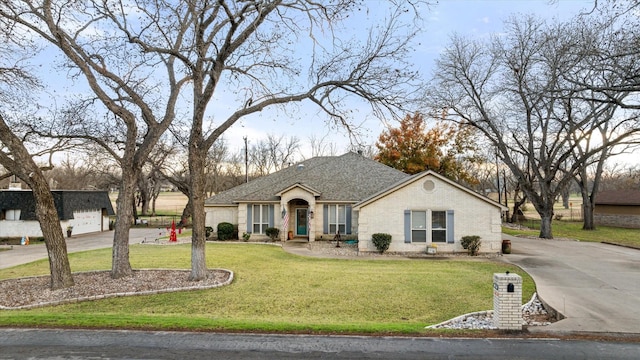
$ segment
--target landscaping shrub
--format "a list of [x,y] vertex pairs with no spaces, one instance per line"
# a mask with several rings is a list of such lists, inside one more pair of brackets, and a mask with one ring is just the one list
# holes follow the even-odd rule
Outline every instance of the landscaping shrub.
[[205,229],[205,237],[208,238],[212,235],[213,231],[213,227],[209,226],[206,226]]
[[471,256],[476,256],[478,253],[481,246],[481,240],[480,236],[474,235],[470,235],[472,236],[466,236],[462,237],[461,244],[462,245],[464,249],[466,249]]
[[372,241],[376,248],[381,254],[389,248],[392,238],[393,237],[389,234],[383,233],[376,233],[372,235]]
[[279,229],[274,227],[270,227],[265,229],[265,234],[270,237],[271,241],[275,241],[279,236]]
[[235,228],[233,224],[226,222],[222,222],[218,224],[217,228],[217,232],[218,240],[230,240],[234,239],[234,236]]

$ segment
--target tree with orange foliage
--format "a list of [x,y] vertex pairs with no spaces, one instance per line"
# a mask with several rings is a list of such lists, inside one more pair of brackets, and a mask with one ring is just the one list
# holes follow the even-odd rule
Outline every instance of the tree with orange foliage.
[[441,121],[436,122],[434,126],[428,130],[422,114],[418,113],[412,115],[407,115],[400,123],[398,128],[391,128],[383,132],[376,143],[378,154],[374,157],[377,161],[402,171],[408,174],[415,174],[427,170],[432,170],[457,181],[465,182],[472,186],[478,182],[472,174],[470,167],[475,163],[482,161],[482,157],[478,155],[478,148],[473,129],[463,124],[452,124]]

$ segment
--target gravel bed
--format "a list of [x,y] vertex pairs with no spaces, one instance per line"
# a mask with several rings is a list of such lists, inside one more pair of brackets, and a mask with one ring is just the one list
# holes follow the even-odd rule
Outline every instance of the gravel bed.
[[[429,326],[426,328],[439,329],[443,328],[452,329],[483,329],[487,330],[496,329],[493,322],[493,310],[479,312],[463,315],[436,325]],[[538,298],[535,292],[532,299],[527,303],[522,306],[523,326],[543,326],[551,324],[551,317]]]
[[56,290],[50,290],[50,276],[43,276],[4,280],[0,282],[0,309],[23,309],[113,297],[127,296],[212,288],[229,284],[233,279],[233,274],[230,270],[218,269],[209,269],[206,279],[197,282],[189,281],[190,270],[155,270],[134,270],[133,275],[129,277],[118,279],[112,279],[109,271],[101,271],[78,273],[73,274],[75,285],[69,288]]

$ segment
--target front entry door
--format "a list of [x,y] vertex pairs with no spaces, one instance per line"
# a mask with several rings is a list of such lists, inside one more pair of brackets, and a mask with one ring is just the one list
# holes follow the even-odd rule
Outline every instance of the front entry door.
[[307,236],[307,211],[309,211],[305,208],[300,208],[296,209],[296,235],[299,236]]

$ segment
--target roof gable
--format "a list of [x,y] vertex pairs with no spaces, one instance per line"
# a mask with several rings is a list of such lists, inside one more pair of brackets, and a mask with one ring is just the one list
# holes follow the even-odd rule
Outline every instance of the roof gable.
[[344,201],[357,202],[409,176],[397,170],[353,152],[339,156],[315,157],[268,175],[256,179],[213,196],[204,203],[211,206],[220,205],[227,205],[241,202],[262,201],[267,202],[279,200],[279,195],[285,190],[297,184],[301,184],[319,194],[318,201]]
[[321,194],[320,192],[310,187],[303,184],[297,183],[296,183],[280,191],[275,195],[279,197],[280,197],[285,193],[292,190],[293,189],[298,188],[310,193],[315,197],[319,197]]
[[504,211],[508,210],[505,206],[462,185],[450,179],[431,170],[427,170],[400,181],[360,202],[354,205],[354,209],[357,210],[374,202],[379,199],[407,186],[430,176],[438,179],[452,186],[457,189],[488,203],[499,208]]

